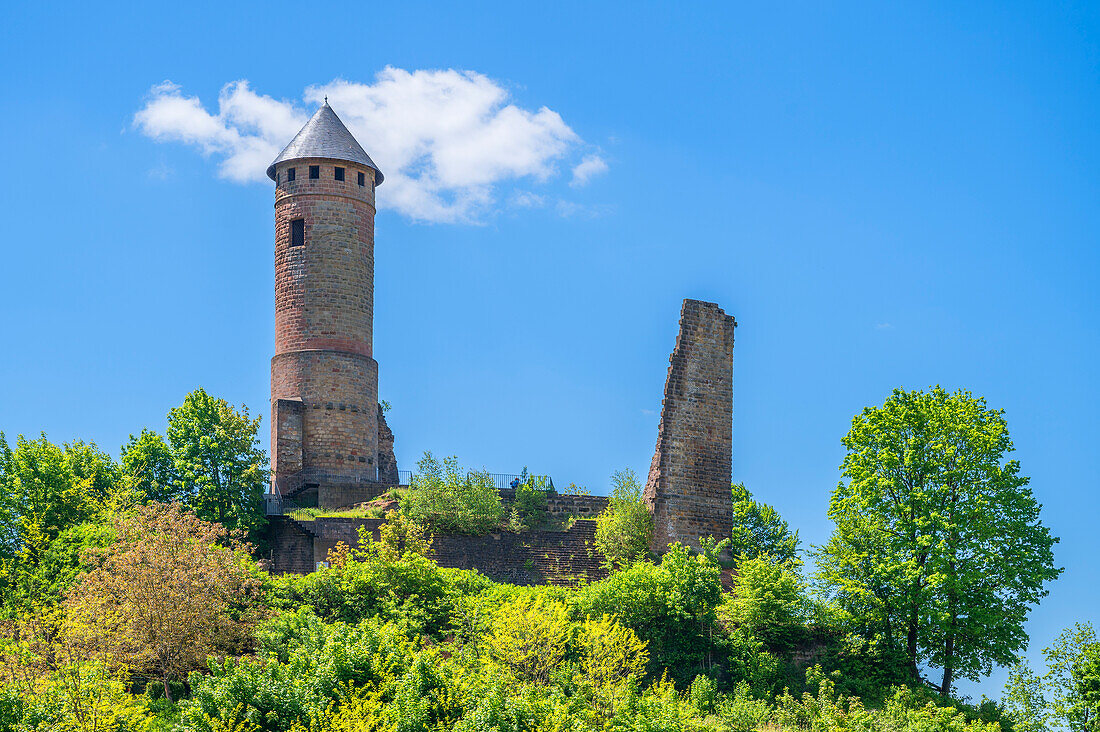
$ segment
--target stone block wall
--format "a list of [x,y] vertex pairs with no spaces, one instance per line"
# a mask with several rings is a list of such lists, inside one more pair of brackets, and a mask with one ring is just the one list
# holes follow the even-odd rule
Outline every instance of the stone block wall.
[[[332,350],[372,357],[374,250],[374,215],[373,170],[343,162],[321,159],[303,159],[281,163],[277,169],[275,213],[276,219],[275,263],[276,275],[276,353],[306,350]],[[305,241],[304,246],[292,246],[290,221],[304,219]],[[335,166],[346,167],[345,181],[334,180]],[[311,165],[319,165],[319,179],[309,179],[308,170]],[[357,172],[365,172],[365,187],[357,184]],[[295,181],[287,181],[289,168],[296,169]]]
[[644,495],[654,516],[655,534],[652,549],[659,552],[675,541],[698,547],[701,536],[728,537],[732,529],[732,504],[730,488],[732,463],[733,355],[735,321],[716,304],[687,299],[683,302],[679,334],[671,357],[666,381],[657,441]]
[[271,426],[271,469],[277,475],[291,475],[302,470],[303,451],[302,447],[304,431],[304,405],[300,399],[276,399],[272,401]]
[[548,497],[547,510],[551,517],[573,516],[584,519],[594,519],[608,506],[609,500],[606,496],[590,496],[553,494]]
[[303,527],[303,523],[284,516],[275,516],[270,518],[268,525],[268,539],[271,547],[267,558],[273,573],[280,574],[288,573],[303,574],[315,571],[315,558],[314,535]]
[[377,448],[378,480],[388,486],[397,486],[400,482],[398,469],[394,449],[394,434],[388,425],[381,405],[379,403],[377,417],[378,446]]
[[[433,537],[432,557],[440,566],[461,569],[475,569],[494,580],[519,585],[554,584],[572,584],[578,581],[594,581],[606,576],[601,556],[592,545],[595,533],[595,521],[581,520],[565,531],[500,532],[478,537],[452,534],[438,534]],[[297,521],[285,515],[271,520],[272,552],[270,558],[273,573],[307,573],[315,570],[317,562],[325,561],[329,551],[342,542],[350,546],[358,544],[358,530],[362,526],[377,539],[383,520],[339,517],[323,517],[308,521]]]

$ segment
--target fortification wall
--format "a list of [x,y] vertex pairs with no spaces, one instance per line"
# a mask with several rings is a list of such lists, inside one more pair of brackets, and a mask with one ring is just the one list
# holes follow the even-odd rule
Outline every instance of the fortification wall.
[[697,547],[701,536],[728,537],[732,529],[732,505],[730,489],[732,462],[733,356],[735,320],[716,304],[687,299],[683,303],[679,331],[667,374],[657,443],[644,493],[647,504],[654,514],[655,533],[652,549],[659,552],[677,541]]
[[[478,537],[440,533],[433,537],[433,558],[440,566],[461,569],[475,569],[494,580],[518,585],[571,584],[580,580],[593,581],[606,576],[601,556],[592,545],[595,533],[595,521],[579,520],[567,531],[500,532]],[[317,562],[325,561],[329,551],[342,542],[350,546],[357,546],[359,528],[363,527],[377,539],[384,520],[336,517],[317,518],[311,521],[297,521],[285,515],[271,519],[272,550],[271,559],[273,573],[307,573],[315,570]]]
[[606,496],[590,496],[553,494],[548,497],[547,510],[552,518],[558,518],[569,516],[586,519],[594,519],[608,506],[609,500]]

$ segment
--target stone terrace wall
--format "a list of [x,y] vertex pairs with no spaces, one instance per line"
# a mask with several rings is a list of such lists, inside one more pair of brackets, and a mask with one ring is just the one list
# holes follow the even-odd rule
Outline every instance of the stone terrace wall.
[[[433,558],[440,566],[463,569],[475,569],[494,580],[521,585],[550,584],[570,584],[580,579],[593,581],[606,576],[601,557],[591,545],[595,534],[595,521],[580,520],[568,531],[538,531],[518,533],[501,532],[478,537],[446,534],[435,534],[433,542]],[[272,572],[304,574],[314,570],[317,562],[324,561],[329,551],[341,542],[351,545],[358,544],[358,528],[363,525],[377,540],[383,519],[324,517],[309,521],[297,521],[284,515],[271,519]]]
[[[581,519],[595,518],[608,506],[609,500],[607,496],[600,496],[547,493],[547,513],[551,519],[562,519],[571,516]],[[502,502],[507,510],[513,505],[515,497],[515,489],[507,488],[499,491]]]
[[595,519],[608,505],[609,499],[603,496],[565,495],[555,494],[548,497],[548,503],[547,510],[551,517],[573,516],[586,519],[590,518]]
[[655,534],[652,548],[660,553],[670,543],[678,541],[698,547],[700,536],[728,537],[732,528],[731,478],[734,320],[715,304],[690,299],[684,301],[680,321],[680,331],[671,357],[665,386],[657,443],[645,490],[645,499],[654,514]]
[[272,572],[278,574],[290,573],[303,574],[314,571],[316,565],[314,559],[315,551],[314,547],[315,539],[314,535],[303,527],[301,523],[284,516],[275,516],[270,519],[268,527],[268,538],[272,548],[267,558],[270,563]]

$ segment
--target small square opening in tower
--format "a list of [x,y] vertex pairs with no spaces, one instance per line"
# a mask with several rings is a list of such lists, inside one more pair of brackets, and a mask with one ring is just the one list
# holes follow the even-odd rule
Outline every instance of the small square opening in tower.
[[358,172],[357,175],[358,184],[361,188],[365,186],[365,172]]
[[309,179],[319,179],[319,173],[320,165],[310,165],[309,168]]
[[296,177],[296,169],[292,167],[287,169],[287,182],[295,181]]
[[304,246],[304,219],[298,218],[300,219],[295,219],[290,222],[291,234],[291,246]]
[[345,181],[345,168],[337,166],[334,168],[335,174],[335,180],[340,181]]

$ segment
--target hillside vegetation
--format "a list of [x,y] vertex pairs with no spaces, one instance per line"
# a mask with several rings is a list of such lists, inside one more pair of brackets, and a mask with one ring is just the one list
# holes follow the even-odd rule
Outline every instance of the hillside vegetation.
[[735,525],[732,537],[702,537],[699,551],[675,543],[658,557],[645,550],[651,531],[636,475],[621,470],[596,537],[611,572],[605,580],[568,587],[519,587],[497,583],[473,571],[440,568],[429,558],[432,530],[523,529],[538,523],[539,497],[532,493],[508,514],[477,474],[427,456],[399,511],[390,511],[377,541],[364,534],[358,547],[338,546],[325,569],[306,576],[273,576],[264,571],[262,514],[255,511],[255,421],[199,391],[171,414],[167,441],[148,430],[125,446],[119,465],[93,445],[18,439],[13,449],[0,437],[0,588],[3,592],[0,656],[0,731],[201,730],[205,732],[409,730],[841,730],[931,732],[1065,729],[1095,731],[1100,700],[1100,647],[1090,625],[1081,625],[1048,651],[1049,669],[1042,677],[1017,666],[1001,706],[987,699],[972,705],[952,698],[953,678],[981,678],[993,664],[1016,663],[1026,643],[1022,622],[1055,576],[1053,544],[1010,451],[1004,419],[970,394],[904,391],[856,417],[845,443],[849,452],[829,511],[838,529],[826,545],[813,550],[818,570],[806,574],[797,533],[743,486],[733,486]]

